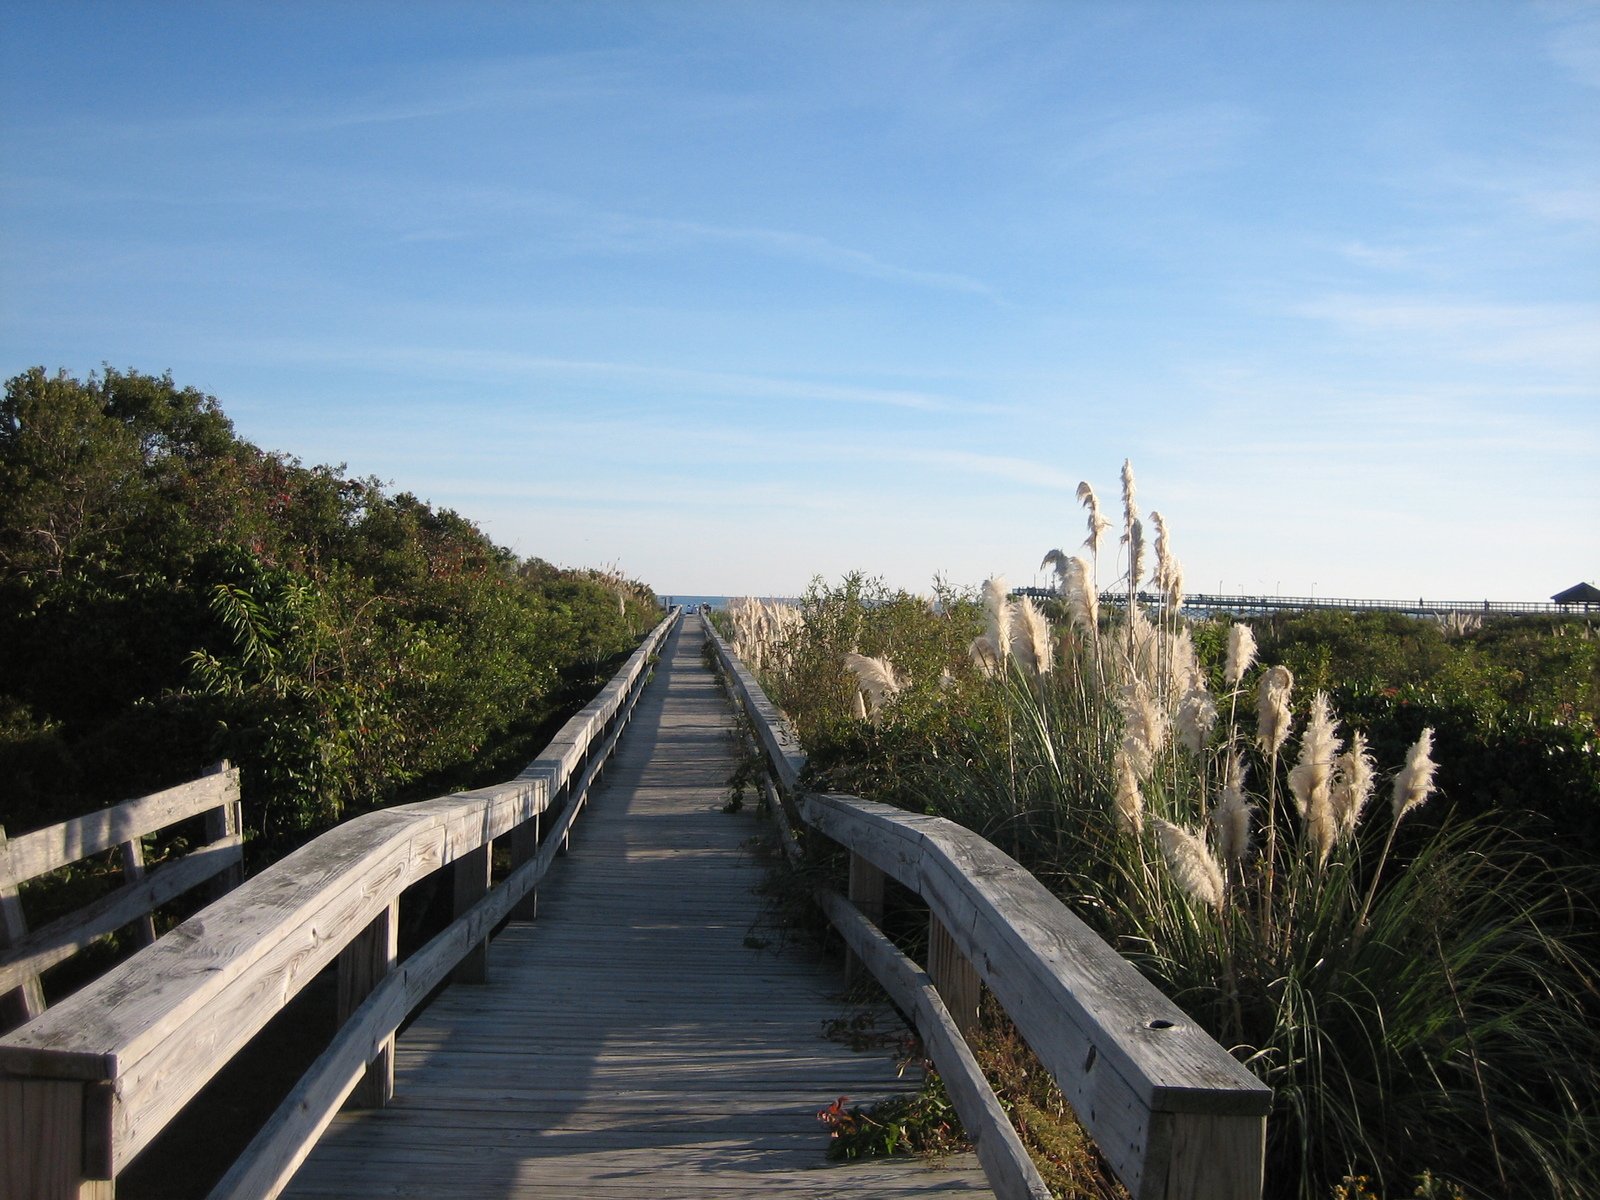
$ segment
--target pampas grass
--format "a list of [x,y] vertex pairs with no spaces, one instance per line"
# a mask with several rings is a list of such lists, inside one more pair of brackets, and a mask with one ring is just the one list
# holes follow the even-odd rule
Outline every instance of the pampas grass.
[[1286,666],[1277,665],[1264,672],[1258,685],[1258,711],[1257,742],[1265,753],[1276,755],[1287,741],[1292,725],[1292,710],[1290,701],[1293,687],[1293,675]]
[[1289,772],[1289,787],[1308,840],[1320,867],[1334,849],[1338,831],[1331,793],[1336,760],[1343,746],[1336,734],[1337,727],[1326,692],[1319,691],[1314,694],[1310,713],[1301,742],[1299,759]]
[[1424,728],[1416,743],[1409,749],[1403,769],[1394,780],[1392,799],[1393,816],[1396,823],[1426,802],[1433,792],[1434,776],[1437,764],[1430,758],[1434,733],[1433,728]]
[[1022,597],[1014,603],[1012,610],[1011,648],[1014,657],[1034,679],[1050,674],[1054,664],[1054,649],[1049,623],[1029,597]]
[[1232,624],[1229,628],[1224,674],[1225,682],[1236,688],[1240,686],[1246,673],[1255,662],[1257,645],[1252,629],[1245,624]]
[[887,658],[850,653],[844,657],[845,666],[856,676],[860,693],[865,693],[870,701],[870,716],[876,720],[886,700],[900,692],[905,685]]
[[1144,831],[1144,803],[1137,772],[1127,753],[1124,749],[1118,753],[1115,763],[1116,787],[1113,802],[1116,818],[1123,831],[1136,836]]
[[1158,818],[1151,823],[1156,832],[1163,857],[1176,882],[1189,897],[1219,910],[1224,902],[1225,887],[1221,867],[1198,835],[1171,822]]
[[[1267,1196],[1322,1200],[1343,1175],[1370,1175],[1376,1194],[1405,1195],[1423,1167],[1485,1193],[1503,1170],[1518,1192],[1575,1200],[1600,1193],[1593,1149],[1600,1127],[1600,1038],[1584,1007],[1592,973],[1566,932],[1584,894],[1501,833],[1415,819],[1436,779],[1431,730],[1403,756],[1381,761],[1359,728],[1344,730],[1326,692],[1297,699],[1287,668],[1258,665],[1254,636],[1244,623],[1192,637],[1167,585],[1171,527],[1152,512],[1162,601],[1145,609],[1134,585],[1099,611],[1095,567],[1101,521],[1091,487],[1081,487],[1091,531],[1084,557],[1050,552],[1068,618],[1053,630],[991,579],[959,623],[918,612],[949,634],[950,655],[911,671],[897,649],[871,645],[905,674],[908,687],[873,726],[847,723],[877,757],[854,776],[828,775],[831,788],[863,779],[885,787],[867,793],[958,820],[1007,848],[1275,1090],[1268,1126]],[[1129,582],[1139,577],[1133,469],[1124,467]],[[814,619],[836,645],[864,621],[827,612]],[[1225,720],[1206,687],[1209,668],[1228,688]],[[1226,637],[1225,661],[1199,665],[1193,646],[1218,647]],[[1052,670],[1036,674],[1040,633],[1051,644]],[[850,639],[831,658],[831,670],[856,684],[838,665]],[[1370,803],[1385,785],[1390,804]]]
[[1098,557],[1102,538],[1111,525],[1111,521],[1102,515],[1094,488],[1086,481],[1080,481],[1076,493],[1078,499],[1087,512],[1087,536],[1082,545],[1089,550],[1094,557]]

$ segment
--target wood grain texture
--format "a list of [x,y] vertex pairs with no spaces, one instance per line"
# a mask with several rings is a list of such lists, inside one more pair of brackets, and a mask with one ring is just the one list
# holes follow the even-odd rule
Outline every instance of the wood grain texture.
[[203,846],[169,862],[102,897],[17,940],[10,948],[0,949],[0,992],[26,983],[28,979],[70,957],[99,938],[129,924],[147,920],[154,909],[233,868],[241,860],[242,847],[238,837],[227,842]]
[[[27,936],[28,928],[10,858],[10,850],[4,828],[0,825],[0,961],[8,951]],[[45,1000],[36,969],[27,969],[11,982],[0,982],[0,1030],[9,1029],[28,1021],[45,1010]]]
[[[288,856],[28,1025],[0,1039],[0,1073],[16,1077],[111,1081],[110,1103],[104,1106],[106,1128],[92,1132],[107,1147],[114,1171],[126,1165],[243,1044],[384,911],[404,888],[517,827],[545,808],[552,789],[565,783],[561,765],[535,764],[507,783],[374,813],[353,820]],[[672,621],[667,618],[595,700],[557,736],[576,746],[620,707],[629,690],[648,670],[649,658]],[[110,828],[116,835],[133,836],[125,821]],[[107,835],[98,825],[82,835],[83,839]]]
[[[672,642],[602,782],[593,788],[570,853],[540,884],[539,922],[512,921],[494,941],[495,970],[487,984],[449,988],[399,1037],[395,1099],[382,1111],[340,1114],[286,1190],[295,1198],[398,1196],[536,1200],[581,1196],[671,1200],[676,1197],[976,1196],[989,1194],[970,1156],[933,1167],[914,1159],[853,1165],[826,1162],[826,1133],[814,1114],[842,1094],[859,1103],[907,1088],[888,1049],[860,1053],[822,1036],[824,1021],[843,1015],[839,976],[796,949],[763,945],[780,935],[758,924],[762,869],[744,846],[761,828],[755,814],[720,812],[731,762],[728,713],[699,657],[700,635],[691,622]],[[538,858],[559,841],[559,827],[550,828]]]
[[912,1015],[915,1024],[984,1167],[987,1178],[999,1200],[1048,1200],[1050,1193],[1006,1115],[966,1041],[965,1033],[945,1004],[933,978],[900,952],[861,912],[832,893],[820,891],[817,899],[859,960],[866,964],[901,1010]]
[[75,819],[17,837],[11,841],[11,868],[15,883],[21,883],[154,832],[172,824],[225,804],[238,797],[238,773],[236,769],[202,777],[157,793],[120,803]]

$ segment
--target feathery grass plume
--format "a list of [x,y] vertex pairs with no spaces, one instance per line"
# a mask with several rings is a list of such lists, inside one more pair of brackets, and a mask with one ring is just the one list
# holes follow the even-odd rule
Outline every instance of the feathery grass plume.
[[1144,805],[1137,774],[1125,751],[1119,751],[1115,757],[1116,786],[1114,797],[1114,809],[1120,827],[1126,832],[1136,836],[1142,834],[1144,826],[1143,810]]
[[1218,800],[1209,816],[1218,852],[1225,861],[1236,863],[1241,861],[1249,849],[1252,806],[1245,799],[1244,788],[1245,767],[1237,748],[1230,748],[1225,757],[1223,779]]
[[1245,674],[1254,663],[1257,650],[1256,640],[1250,626],[1238,623],[1230,625],[1224,674],[1225,681],[1236,688],[1240,684]]
[[1076,494],[1079,501],[1087,511],[1087,523],[1088,535],[1083,544],[1093,555],[1098,556],[1101,541],[1104,534],[1110,527],[1111,521],[1102,515],[1095,492],[1087,481],[1080,481]]
[[1142,522],[1136,518],[1130,524],[1123,539],[1129,547],[1128,583],[1130,595],[1136,591],[1145,574],[1145,540]]
[[1157,818],[1153,822],[1163,856],[1174,879],[1190,898],[1220,909],[1224,899],[1224,882],[1221,867],[1198,835],[1173,823]]
[[1218,717],[1218,711],[1199,671],[1190,675],[1179,702],[1175,721],[1177,741],[1193,754],[1200,754],[1208,742]]
[[1051,568],[1056,576],[1056,593],[1064,598],[1068,595],[1068,580],[1070,557],[1058,548],[1047,551],[1040,564],[1040,570]]
[[852,714],[857,720],[867,721],[869,717],[863,692],[858,687],[852,690]]
[[1293,675],[1287,667],[1279,665],[1268,669],[1261,677],[1258,690],[1258,743],[1264,752],[1273,754],[1280,750],[1289,735],[1292,719],[1289,701],[1293,685]]
[[1098,592],[1093,564],[1086,558],[1079,556],[1068,559],[1067,565],[1065,593],[1068,609],[1072,622],[1094,635],[1098,630]]
[[1369,751],[1365,735],[1358,731],[1353,733],[1350,748],[1337,759],[1331,793],[1334,817],[1340,841],[1348,841],[1353,837],[1374,790],[1375,778],[1375,763]]
[[1119,665],[1122,682],[1129,683],[1136,679],[1163,679],[1159,672],[1161,641],[1159,630],[1150,622],[1141,606],[1134,604],[1127,611],[1127,618],[1121,634],[1123,652]]
[[1034,605],[1031,598],[1024,596],[1013,605],[1012,649],[1014,657],[1036,678],[1050,674],[1053,668],[1053,644],[1048,620]]
[[1131,532],[1132,526],[1139,516],[1136,502],[1136,488],[1134,475],[1130,459],[1125,459],[1121,469],[1121,490],[1124,512],[1124,536]]
[[988,635],[984,634],[973,639],[968,646],[968,655],[979,670],[984,676],[992,678],[1001,673],[1002,663]]
[[1124,733],[1121,753],[1141,780],[1148,778],[1156,760],[1166,746],[1169,722],[1168,716],[1154,701],[1145,683],[1136,677],[1122,688],[1119,701],[1124,720]]
[[1175,613],[1181,609],[1184,597],[1184,578],[1181,564],[1172,551],[1169,531],[1164,517],[1156,510],[1149,515],[1156,531],[1154,544],[1156,559],[1154,580],[1158,589],[1162,592],[1166,608]]
[[1401,820],[1406,814],[1425,803],[1433,791],[1433,777],[1438,765],[1431,757],[1434,729],[1425,726],[1416,742],[1408,750],[1404,766],[1393,781],[1392,809],[1393,815],[1377,865],[1372,875],[1357,923],[1357,929],[1365,929],[1378,887]]
[[1190,630],[1186,627],[1179,627],[1167,636],[1165,657],[1166,677],[1165,683],[1169,695],[1179,697],[1187,693],[1197,682],[1204,687],[1204,677]]
[[904,685],[891,663],[885,657],[872,657],[850,652],[845,655],[845,665],[856,676],[861,690],[867,693],[871,701],[871,712],[876,715],[886,699],[893,696],[903,689]]
[[1319,690],[1314,694],[1306,727],[1302,735],[1300,754],[1295,766],[1289,771],[1289,786],[1299,815],[1305,818],[1311,805],[1313,794],[1320,791],[1325,801],[1330,787],[1335,760],[1342,747],[1337,735],[1337,721],[1333,714],[1326,692]]
[[1314,694],[1309,718],[1302,737],[1299,759],[1289,774],[1289,787],[1320,866],[1326,862],[1338,838],[1338,826],[1331,795],[1331,786],[1336,761],[1341,749],[1336,720],[1325,692],[1319,690]]
[[1007,583],[1002,576],[995,576],[985,581],[983,588],[983,600],[987,615],[986,635],[996,661],[1003,666],[1010,652],[1012,617],[1012,607],[1009,599]]
[[1437,763],[1430,757],[1435,730],[1425,726],[1416,742],[1408,751],[1405,764],[1394,780],[1392,805],[1395,824],[1407,814],[1426,802],[1433,792]]

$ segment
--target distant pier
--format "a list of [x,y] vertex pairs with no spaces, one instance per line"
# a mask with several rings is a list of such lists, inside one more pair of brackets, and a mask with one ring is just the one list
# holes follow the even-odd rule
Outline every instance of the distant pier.
[[[1600,617],[1600,603],[1513,602],[1484,600],[1410,600],[1291,596],[1195,594],[1184,596],[1183,610],[1196,616],[1223,613],[1252,616],[1283,612],[1326,610],[1395,612],[1417,617],[1440,617],[1452,614],[1475,614],[1482,616],[1565,615],[1583,617]],[[1038,600],[1058,597],[1059,593],[1052,588],[1026,587],[1014,589],[1013,594]],[[1110,590],[1100,593],[1100,603],[1121,607],[1127,600],[1126,590]],[[1165,602],[1161,593],[1140,591],[1137,597],[1142,604],[1158,608]]]

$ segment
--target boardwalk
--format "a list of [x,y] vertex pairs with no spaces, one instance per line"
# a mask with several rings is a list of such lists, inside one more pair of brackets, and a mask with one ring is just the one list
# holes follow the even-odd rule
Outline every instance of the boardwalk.
[[937,1165],[910,1159],[831,1165],[815,1112],[841,1094],[863,1102],[904,1088],[888,1050],[857,1051],[823,1036],[824,1023],[843,1015],[840,975],[799,950],[747,945],[761,901],[751,894],[763,871],[743,846],[760,828],[753,816],[719,811],[730,762],[730,715],[700,655],[704,635],[688,621],[668,640],[658,673],[573,839],[572,850],[540,894],[538,921],[511,923],[492,944],[489,984],[453,986],[420,1015],[398,1043],[396,1099],[382,1111],[342,1115],[285,1193],[295,1198],[447,1197],[453,1200],[595,1196],[631,1200],[789,1196],[971,1197],[991,1194],[970,1155]]

